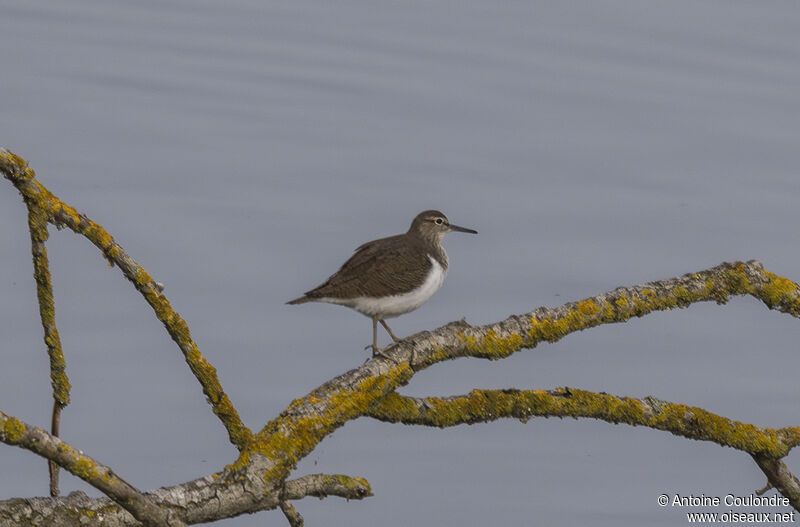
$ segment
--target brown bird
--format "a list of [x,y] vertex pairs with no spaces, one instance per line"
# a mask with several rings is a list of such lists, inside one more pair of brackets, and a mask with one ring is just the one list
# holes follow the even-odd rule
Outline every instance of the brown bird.
[[373,343],[366,348],[372,348],[373,356],[380,355],[388,358],[383,352],[390,347],[380,349],[377,344],[377,322],[381,323],[396,344],[401,341],[392,331],[384,319],[398,316],[415,310],[430,298],[441,286],[448,269],[448,257],[440,242],[446,234],[453,231],[477,234],[477,231],[451,224],[444,214],[435,210],[429,210],[416,215],[407,233],[371,241],[358,247],[352,257],[343,264],[340,269],[322,284],[286,304],[300,304],[308,302],[325,302],[347,306],[371,318],[373,323]]

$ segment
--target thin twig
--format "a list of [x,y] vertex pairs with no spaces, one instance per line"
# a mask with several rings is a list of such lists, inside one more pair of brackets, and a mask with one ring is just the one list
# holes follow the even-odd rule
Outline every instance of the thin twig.
[[[60,494],[59,487],[59,466],[54,461],[50,460],[48,463],[49,468],[50,494],[51,497],[55,497]],[[59,437],[60,421],[60,416],[62,407],[59,402],[54,400],[52,413],[51,426],[51,435],[56,438]]]

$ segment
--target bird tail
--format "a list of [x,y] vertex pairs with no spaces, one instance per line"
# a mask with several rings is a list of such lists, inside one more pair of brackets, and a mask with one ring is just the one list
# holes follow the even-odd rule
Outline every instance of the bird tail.
[[311,301],[314,300],[306,296],[303,296],[287,302],[285,303],[293,305],[306,303]]

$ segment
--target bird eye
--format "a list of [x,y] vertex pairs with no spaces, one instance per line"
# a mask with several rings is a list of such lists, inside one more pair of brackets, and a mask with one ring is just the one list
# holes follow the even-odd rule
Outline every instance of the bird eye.
[[434,220],[437,225],[439,225],[443,224],[443,219],[441,218],[437,218]]

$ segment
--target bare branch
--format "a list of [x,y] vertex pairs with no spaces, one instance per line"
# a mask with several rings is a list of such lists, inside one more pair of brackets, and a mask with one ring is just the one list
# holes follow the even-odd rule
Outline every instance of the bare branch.
[[284,487],[279,506],[292,527],[301,527],[305,524],[303,518],[290,502],[289,499],[296,500],[308,496],[313,496],[321,499],[330,496],[336,496],[348,499],[359,500],[372,495],[371,489],[368,482],[362,478],[354,478],[343,475],[312,474],[287,482]]
[[359,500],[373,495],[369,484],[364,478],[355,478],[343,475],[313,474],[285,482],[283,498],[295,500],[308,496],[316,497],[321,499],[330,496],[335,496],[348,499]]
[[304,527],[304,519],[289,501],[284,500],[280,502],[280,507],[282,511],[286,517],[291,527]]
[[718,416],[701,408],[667,402],[651,396],[640,399],[624,397],[569,388],[561,388],[553,390],[475,390],[466,395],[441,398],[415,398],[391,393],[370,409],[369,416],[382,421],[444,428],[458,425],[492,421],[502,418],[515,418],[524,422],[533,417],[558,417],[593,418],[616,424],[621,423],[667,431],[686,438],[713,442],[752,454],[780,458],[800,443],[800,427],[790,427],[778,429],[762,428]]
[[148,526],[178,527],[185,525],[176,515],[155,505],[144,495],[117,475],[108,467],[101,464],[39,428],[28,425],[17,419],[0,411],[0,441],[26,449],[54,462],[109,496],[119,505],[129,512],[135,519]]
[[755,495],[761,496],[763,495],[770,490],[774,488],[774,487],[770,481],[768,480],[766,485],[762,488],[755,491]]
[[769,483],[766,489],[770,486],[774,487],[784,496],[789,499],[789,501],[796,510],[800,510],[800,482],[796,476],[790,472],[788,468],[783,461],[762,455],[753,455],[754,460],[768,478]]
[[[49,475],[49,484],[50,496],[54,497],[60,495],[59,484],[59,466],[53,461],[48,461]],[[59,437],[60,420],[60,416],[62,408],[58,401],[54,401],[51,420],[51,433],[55,438]]]
[[163,287],[152,279],[145,269],[132,259],[104,228],[62,201],[36,180],[34,172],[23,159],[0,146],[0,170],[6,179],[10,180],[22,195],[29,209],[37,212],[39,223],[45,219],[60,228],[67,227],[85,237],[101,250],[106,259],[120,268],[126,278],[139,290],[182,352],[189,367],[200,383],[214,412],[222,422],[228,432],[230,441],[240,450],[249,440],[252,433],[242,422],[236,410],[223,390],[215,369],[203,356],[191,336],[187,324],[173,308],[162,292]]

